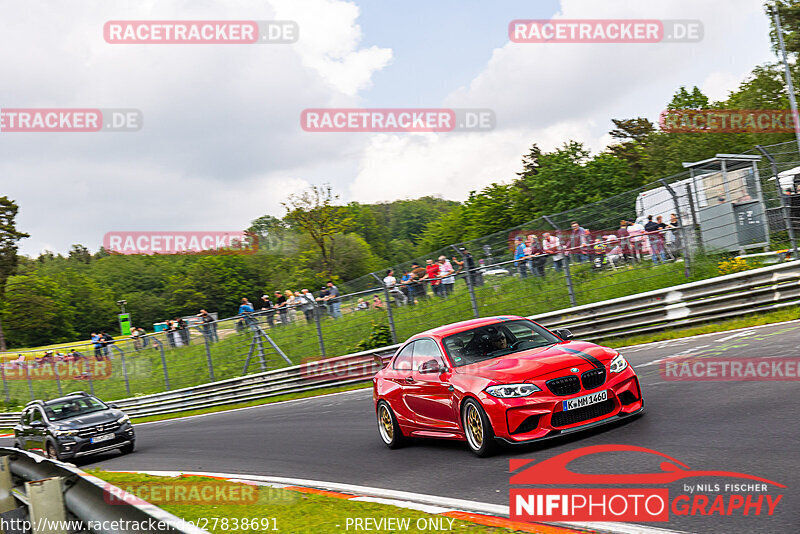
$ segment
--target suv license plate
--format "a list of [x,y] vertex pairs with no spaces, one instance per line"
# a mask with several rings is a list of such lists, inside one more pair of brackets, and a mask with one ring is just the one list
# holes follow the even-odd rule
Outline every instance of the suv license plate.
[[608,399],[608,390],[603,391],[563,401],[563,411],[573,410],[579,408],[602,402]]
[[92,444],[110,440],[114,438],[114,434],[112,433],[108,433],[110,434],[105,434],[101,435],[91,438],[91,442]]

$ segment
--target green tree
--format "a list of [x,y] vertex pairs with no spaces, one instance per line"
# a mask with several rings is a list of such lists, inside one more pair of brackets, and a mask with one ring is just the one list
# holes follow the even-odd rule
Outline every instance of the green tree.
[[[17,242],[22,239],[30,236],[26,233],[17,230],[15,221],[19,208],[17,204],[6,196],[0,198],[0,297],[3,297],[6,281],[15,271],[18,263],[17,246]],[[0,324],[0,351],[6,350],[6,343],[1,321]]]
[[75,340],[80,334],[73,329],[72,319],[75,310],[68,303],[68,297],[63,289],[51,279],[27,275],[18,275],[8,277],[4,302],[3,317],[9,344],[16,347],[65,342]]
[[334,194],[330,184],[319,187],[314,185],[302,193],[290,195],[286,202],[282,203],[287,212],[284,220],[298,230],[309,236],[318,248],[321,255],[323,274],[327,276],[332,276],[335,257],[335,236],[346,231],[350,226],[352,220],[347,214],[346,208],[336,205],[340,195]]

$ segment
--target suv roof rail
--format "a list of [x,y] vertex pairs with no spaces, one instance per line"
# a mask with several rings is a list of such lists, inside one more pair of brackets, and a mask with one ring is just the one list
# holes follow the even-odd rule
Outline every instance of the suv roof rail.
[[44,404],[44,401],[39,399],[35,400],[33,400],[27,403],[26,403],[25,407],[27,407],[31,405],[40,404]]
[[65,394],[65,397],[74,396],[89,396],[86,392],[82,391],[76,391]]

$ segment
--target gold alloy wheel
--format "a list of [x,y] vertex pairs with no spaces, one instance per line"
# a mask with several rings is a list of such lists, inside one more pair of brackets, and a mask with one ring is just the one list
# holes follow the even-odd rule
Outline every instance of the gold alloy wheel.
[[379,410],[379,419],[381,435],[386,443],[390,443],[393,438],[393,433],[394,429],[391,415],[386,405],[382,404]]
[[469,404],[467,408],[466,417],[467,437],[473,448],[477,450],[483,445],[484,433],[481,418],[477,408],[474,404]]

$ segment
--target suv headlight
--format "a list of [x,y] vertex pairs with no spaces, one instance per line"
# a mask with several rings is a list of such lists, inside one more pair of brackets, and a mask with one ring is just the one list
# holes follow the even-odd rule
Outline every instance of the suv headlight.
[[76,435],[78,432],[77,430],[65,429],[57,429],[53,431],[53,434],[58,437],[63,437]]
[[492,396],[499,398],[514,398],[525,397],[542,390],[533,384],[525,383],[521,383],[519,384],[508,384],[496,385],[487,387],[485,391]]
[[118,419],[117,418],[117,423],[122,424],[129,423],[130,421],[130,419],[128,415],[123,415],[123,416]]
[[611,360],[609,369],[611,373],[618,373],[622,371],[628,367],[628,363],[624,356],[619,354]]

